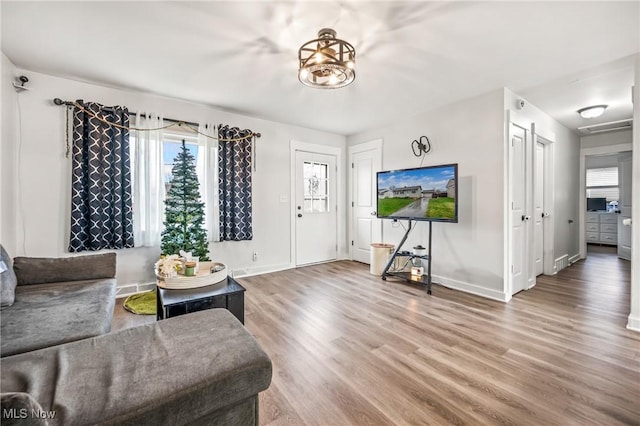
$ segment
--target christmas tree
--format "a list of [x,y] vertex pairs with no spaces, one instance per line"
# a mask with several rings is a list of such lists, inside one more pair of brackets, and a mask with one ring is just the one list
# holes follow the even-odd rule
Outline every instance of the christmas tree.
[[162,254],[166,255],[179,254],[180,250],[191,252],[193,256],[198,256],[200,261],[208,261],[208,246],[206,234],[204,227],[204,203],[200,201],[199,185],[196,172],[194,156],[187,149],[183,139],[181,149],[174,161],[169,191],[165,200],[165,229],[162,233],[161,244]]

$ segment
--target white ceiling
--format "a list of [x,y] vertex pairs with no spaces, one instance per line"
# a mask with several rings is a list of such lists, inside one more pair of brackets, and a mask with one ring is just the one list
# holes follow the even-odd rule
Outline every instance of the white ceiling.
[[[603,103],[610,105],[605,114],[589,123],[632,117],[630,92],[633,81],[633,61],[630,56],[640,51],[640,2],[579,2],[421,2],[299,1],[291,2],[260,1],[211,2],[1,2],[2,51],[20,68],[68,78],[184,99],[267,119],[348,135],[369,129],[502,87],[510,88],[572,129],[588,123],[574,112],[584,106]],[[304,87],[297,79],[297,49],[324,27],[330,27],[357,48],[357,76],[354,84],[339,90],[321,90]]]

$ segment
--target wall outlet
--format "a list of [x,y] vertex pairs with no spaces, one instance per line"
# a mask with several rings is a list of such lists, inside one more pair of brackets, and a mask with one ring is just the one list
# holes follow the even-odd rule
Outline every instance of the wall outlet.
[[253,252],[252,255],[252,259],[253,261],[257,261],[258,259],[258,254],[257,252]]

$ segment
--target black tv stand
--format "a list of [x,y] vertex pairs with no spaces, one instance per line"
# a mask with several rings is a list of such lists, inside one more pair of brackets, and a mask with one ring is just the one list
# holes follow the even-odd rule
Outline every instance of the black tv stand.
[[[413,223],[410,219],[404,236],[386,265],[381,277],[383,281],[390,277],[395,277],[404,279],[408,283],[418,284],[427,286],[426,287],[427,294],[432,295],[431,286],[432,282],[431,271],[431,259],[432,237],[432,222],[429,220],[429,233],[427,253],[426,255],[416,255],[411,252],[402,250],[402,247],[406,241],[410,233],[413,229]],[[414,276],[409,272],[389,272],[397,256],[409,257],[411,261],[416,258],[428,261],[427,262],[427,272],[421,276]]]

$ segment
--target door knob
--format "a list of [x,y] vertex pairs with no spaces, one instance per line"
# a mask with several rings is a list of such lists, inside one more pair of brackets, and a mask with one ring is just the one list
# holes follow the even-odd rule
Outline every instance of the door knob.
[[370,214],[373,216],[376,216],[377,214],[377,212],[376,211],[372,211]]
[[299,214],[298,212],[297,217],[301,218],[303,216],[300,212]]

